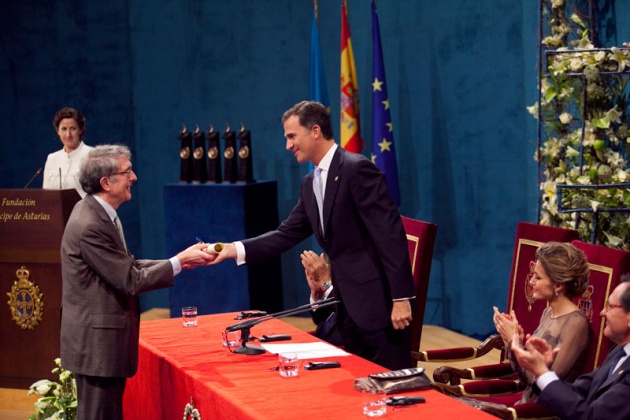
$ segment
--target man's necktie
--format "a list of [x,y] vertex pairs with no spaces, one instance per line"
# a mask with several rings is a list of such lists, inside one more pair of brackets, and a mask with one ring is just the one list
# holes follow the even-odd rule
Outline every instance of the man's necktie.
[[119,219],[117,215],[114,220],[114,224],[117,230],[122,242],[124,246],[125,251],[128,252],[128,251],[124,235],[124,233],[120,219]]
[[626,356],[625,350],[622,348],[617,354],[613,360],[609,370],[609,377],[613,374],[616,369],[615,368],[621,359]]
[[324,231],[323,226],[324,228],[323,213],[323,191],[321,177],[322,168],[316,167],[314,171],[313,188],[317,203],[319,212],[320,220],[320,228],[322,232]]

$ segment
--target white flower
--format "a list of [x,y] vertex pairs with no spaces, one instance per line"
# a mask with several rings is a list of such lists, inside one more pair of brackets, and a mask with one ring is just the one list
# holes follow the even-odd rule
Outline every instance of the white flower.
[[538,111],[539,107],[538,103],[536,103],[528,107],[526,107],[528,112],[535,118],[537,119],[538,117]]
[[579,177],[576,180],[578,184],[583,185],[591,185],[590,178],[588,175],[583,175]]
[[50,403],[48,400],[44,399],[40,399],[34,403],[35,409],[42,412],[45,410],[52,405]]
[[33,395],[31,394],[36,393],[39,395],[45,395],[49,391],[53,384],[51,381],[44,379],[38,381],[31,385],[29,392],[29,395]]
[[630,61],[628,51],[624,50],[620,50],[616,47],[611,47],[611,59],[617,61],[618,65],[618,71],[623,72],[626,67],[630,66]]
[[576,157],[580,156],[580,152],[570,146],[568,146],[567,149],[567,156],[572,157]]
[[552,0],[551,5],[554,9],[562,7],[564,4],[564,0]]
[[611,122],[620,123],[621,123],[621,120],[622,112],[618,111],[617,109],[617,105],[614,106],[614,107],[606,112],[605,115]]
[[582,66],[582,60],[579,58],[572,58],[570,62],[570,66],[571,70],[576,71],[580,70]]
[[606,244],[607,246],[615,248],[620,246],[619,245],[624,241],[621,238],[614,236],[610,234],[605,231],[602,232],[607,236],[608,241]]
[[625,166],[625,161],[619,152],[614,152],[610,150],[606,150],[605,155],[607,162],[612,166],[617,167],[621,167]]
[[597,212],[597,209],[598,207],[601,203],[597,201],[593,200],[590,200],[590,204],[594,212]]
[[562,112],[564,113],[560,114],[559,119],[565,125],[570,123],[572,119],[572,115],[567,112]]

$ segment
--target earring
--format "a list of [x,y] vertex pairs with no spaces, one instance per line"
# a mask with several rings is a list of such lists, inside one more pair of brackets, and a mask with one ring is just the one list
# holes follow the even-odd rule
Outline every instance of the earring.
[[555,290],[554,292],[556,297],[560,296],[559,295],[559,294],[558,290]]

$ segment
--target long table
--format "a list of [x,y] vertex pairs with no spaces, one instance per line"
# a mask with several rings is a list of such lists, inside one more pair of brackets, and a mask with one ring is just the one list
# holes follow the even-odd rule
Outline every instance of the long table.
[[[292,378],[282,378],[275,369],[278,356],[268,353],[252,356],[232,353],[221,344],[221,332],[235,321],[236,313],[199,316],[198,327],[184,328],[179,318],[141,322],[138,373],[128,381],[124,399],[125,420],[146,419],[182,419],[191,398],[202,419],[282,419],[327,418],[364,419],[361,392],[354,389],[354,379],[387,369],[354,355],[333,358],[341,363],[341,368],[309,371],[300,367],[299,376]],[[424,396],[427,403],[397,408],[389,406],[385,418],[405,418],[491,419],[495,418],[433,390],[423,390],[403,394]],[[295,343],[312,342],[318,339],[278,319],[272,319],[251,328],[251,334],[257,337],[275,334],[290,334],[293,340],[280,343]]]

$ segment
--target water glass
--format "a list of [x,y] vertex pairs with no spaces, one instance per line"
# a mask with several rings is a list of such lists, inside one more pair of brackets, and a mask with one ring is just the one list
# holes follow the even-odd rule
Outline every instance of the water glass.
[[197,307],[191,306],[182,308],[183,326],[186,327],[195,327],[198,325],[197,314]]
[[225,329],[222,333],[222,343],[224,347],[231,348],[238,347],[240,344],[240,340],[241,332],[240,330],[236,331],[225,331]]
[[298,376],[298,359],[297,354],[293,353],[284,353],[279,355],[279,372],[280,376],[285,377],[294,377]]
[[386,414],[387,408],[386,401],[386,397],[385,392],[374,389],[372,390],[367,390],[362,392],[363,396],[363,414],[369,417],[378,417]]

